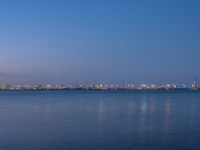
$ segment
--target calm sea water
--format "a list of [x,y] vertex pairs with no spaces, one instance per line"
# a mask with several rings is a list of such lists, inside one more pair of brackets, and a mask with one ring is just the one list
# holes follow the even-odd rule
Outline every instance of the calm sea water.
[[200,92],[184,91],[176,91],[172,92],[168,91],[152,92],[116,91],[21,91],[0,91],[0,150],[130,150],[200,150]]

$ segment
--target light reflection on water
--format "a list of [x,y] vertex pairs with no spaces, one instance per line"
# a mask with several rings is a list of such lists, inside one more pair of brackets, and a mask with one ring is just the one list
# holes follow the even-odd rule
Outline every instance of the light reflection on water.
[[31,150],[44,149],[53,150],[76,149],[92,149],[138,149],[136,150],[150,149],[154,150],[161,149],[198,149],[200,146],[199,142],[200,136],[200,98],[200,93],[196,92],[128,92],[119,91],[117,92],[105,91],[56,91],[45,91],[41,92],[0,92],[0,149],[5,150],[20,150],[27,149]]

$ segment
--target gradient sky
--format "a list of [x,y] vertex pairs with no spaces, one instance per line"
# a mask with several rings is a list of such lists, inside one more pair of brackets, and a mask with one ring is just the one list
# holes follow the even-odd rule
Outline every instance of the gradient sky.
[[179,83],[191,83],[195,75],[200,77],[200,71],[199,67],[200,61],[200,0],[83,0],[0,0],[0,83],[18,84],[23,83],[88,83],[98,83],[102,82],[113,83],[131,82],[136,83],[164,83],[168,82]]

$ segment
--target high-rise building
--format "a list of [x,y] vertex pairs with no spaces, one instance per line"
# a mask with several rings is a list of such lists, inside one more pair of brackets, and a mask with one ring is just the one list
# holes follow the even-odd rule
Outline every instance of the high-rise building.
[[193,82],[193,83],[191,87],[192,90],[198,90],[198,81],[196,75]]

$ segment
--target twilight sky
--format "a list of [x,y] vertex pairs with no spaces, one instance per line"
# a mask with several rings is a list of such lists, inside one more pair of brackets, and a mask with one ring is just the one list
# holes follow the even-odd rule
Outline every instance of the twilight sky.
[[198,66],[200,63],[200,0],[83,0],[0,0],[0,83],[18,84],[47,83],[98,83],[102,82],[113,83],[131,82],[136,83],[164,83],[168,82],[179,83],[191,83],[195,75],[200,77],[200,70]]

